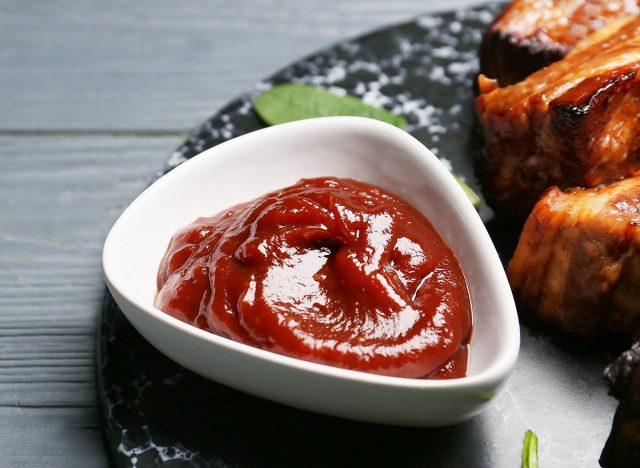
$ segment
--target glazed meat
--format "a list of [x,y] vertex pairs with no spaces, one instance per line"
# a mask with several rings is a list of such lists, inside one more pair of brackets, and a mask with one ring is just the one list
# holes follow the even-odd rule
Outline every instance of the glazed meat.
[[490,27],[484,36],[480,51],[480,63],[481,73],[491,78],[496,78],[502,87],[522,80],[532,73],[562,58],[580,41],[609,22],[635,14],[639,12],[637,0],[513,0]]
[[640,322],[640,175],[605,186],[589,189],[577,188],[564,192],[556,187],[549,189],[537,204],[526,222],[513,257],[508,266],[508,277],[521,312],[530,313],[568,332],[584,335],[594,335],[600,333],[617,333],[632,334]]
[[624,353],[606,369],[605,374],[611,385],[611,394],[621,400],[614,418],[612,429],[600,459],[600,464],[606,468],[637,468],[640,464],[640,342],[636,342],[632,348]]
[[481,75],[479,79],[481,94],[476,100],[476,111],[479,118],[483,140],[482,154],[477,163],[477,169],[487,201],[499,214],[511,217],[525,217],[543,192],[550,186],[557,185],[563,188],[578,186],[590,187],[631,175],[640,169],[640,15],[624,21],[608,25],[584,41],[563,59],[529,76],[525,81],[503,88]]

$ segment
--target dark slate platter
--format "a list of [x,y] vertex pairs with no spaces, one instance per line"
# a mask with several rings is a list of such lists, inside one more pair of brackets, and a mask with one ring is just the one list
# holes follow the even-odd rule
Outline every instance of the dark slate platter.
[[[610,429],[616,402],[609,394],[601,372],[620,350],[615,345],[577,341],[532,324],[523,323],[521,353],[512,379],[486,412],[466,423],[439,429],[411,429],[359,423],[305,412],[256,398],[209,381],[175,364],[148,344],[128,322],[106,292],[98,346],[98,385],[108,449],[115,464],[124,467],[186,466],[219,467],[350,466],[519,467],[524,432],[531,427],[539,436],[541,467],[595,466]],[[283,82],[311,83],[362,97],[365,101],[390,109],[407,117],[410,132],[478,190],[473,171],[473,134],[472,87],[477,68],[477,51],[483,31],[502,7],[498,3],[483,7],[422,16],[410,22],[343,42],[295,63],[240,96],[198,128],[154,177],[159,177],[192,156],[225,140],[264,127],[252,111],[251,101],[260,91]],[[485,207],[480,211],[504,260],[509,258],[519,230],[493,219],[491,211]]]

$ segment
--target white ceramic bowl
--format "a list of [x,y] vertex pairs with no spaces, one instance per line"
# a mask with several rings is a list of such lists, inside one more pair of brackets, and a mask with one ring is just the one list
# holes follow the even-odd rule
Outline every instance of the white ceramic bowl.
[[[112,228],[104,245],[103,264],[108,286],[121,309],[139,332],[160,351],[187,368],[223,384],[278,402],[322,413],[365,421],[412,426],[439,426],[451,424],[470,418],[484,408],[507,378],[515,363],[519,348],[519,327],[514,303],[504,271],[488,233],[475,210],[453,178],[434,155],[410,135],[390,125],[369,119],[352,117],[327,117],[284,124],[247,134],[210,149],[186,162],[145,190],[126,210]],[[157,268],[171,237],[177,230],[201,216],[212,215],[237,203],[250,200],[273,190],[293,184],[301,178],[318,176],[349,177],[377,185],[401,196],[422,210],[453,249],[462,265],[468,283],[474,319],[468,377],[438,381],[388,377],[326,366],[276,354],[224,338],[179,321],[154,307]]]

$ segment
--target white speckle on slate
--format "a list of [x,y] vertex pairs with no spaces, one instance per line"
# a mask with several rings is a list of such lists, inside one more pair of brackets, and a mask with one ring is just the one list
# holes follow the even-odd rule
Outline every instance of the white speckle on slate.
[[359,43],[355,42],[346,42],[341,45],[342,49],[352,55],[356,54],[360,51],[361,47]]
[[465,74],[470,72],[476,69],[476,64],[473,62],[451,62],[447,67],[447,72],[454,74]]
[[220,129],[220,133],[222,137],[226,140],[231,139],[233,136],[233,132],[235,128],[233,124],[234,123],[228,122]]
[[474,30],[469,33],[465,35],[466,40],[468,40],[471,42],[479,42],[482,38],[482,34],[480,31]]
[[243,101],[242,106],[238,109],[238,113],[242,115],[247,115],[253,106],[251,100],[247,100]]
[[348,64],[347,69],[349,73],[354,73],[358,71],[367,71],[373,74],[378,74],[382,73],[379,63],[360,61],[362,60],[358,60]]
[[455,14],[456,20],[462,21],[467,20],[475,20],[485,24],[490,24],[493,20],[495,16],[495,12],[488,10],[484,9],[480,10],[466,9],[456,10]]
[[443,157],[438,159],[440,160],[440,161],[447,170],[451,172],[453,169],[453,167],[451,161],[447,158]]
[[258,83],[257,83],[254,88],[256,92],[262,92],[271,89],[273,85],[269,82],[267,81],[263,81]]
[[325,80],[329,83],[333,83],[344,79],[346,75],[346,69],[342,66],[338,65],[328,70]]
[[166,166],[172,168],[176,167],[185,161],[186,161],[186,158],[182,152],[177,151],[172,154],[172,156],[166,161]]
[[428,29],[435,28],[441,25],[443,21],[442,18],[426,15],[428,16],[421,16],[416,19],[416,23],[420,28]]
[[428,76],[430,80],[445,85],[450,85],[453,81],[447,76],[446,76],[444,68],[440,66],[433,66]]
[[380,93],[380,83],[370,83],[370,90],[365,93],[362,97],[363,102],[370,105],[378,107],[383,107],[392,103],[392,101],[389,97],[384,95]]
[[455,57],[459,54],[458,53],[453,47],[449,46],[445,46],[441,47],[435,48],[430,52],[433,57],[442,58],[450,58]]
[[454,21],[449,24],[449,28],[452,33],[459,33],[462,29],[462,25],[461,23],[457,21]]
[[459,104],[454,104],[454,105],[450,107],[448,112],[449,112],[450,115],[455,115],[460,114],[462,110],[462,106]]
[[397,43],[399,47],[400,51],[401,54],[406,57],[412,54],[414,49],[412,43],[407,39],[402,37],[397,39]]
[[478,19],[485,24],[490,24],[494,19],[494,14],[486,10],[481,10],[478,15]]

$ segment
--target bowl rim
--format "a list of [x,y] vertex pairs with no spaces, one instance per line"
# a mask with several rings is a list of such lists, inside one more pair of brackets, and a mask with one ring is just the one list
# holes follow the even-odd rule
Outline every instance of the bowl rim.
[[[210,148],[187,160],[158,179],[135,198],[125,209],[113,225],[105,239],[102,256],[103,273],[108,287],[134,307],[148,316],[179,332],[208,343],[208,346],[219,346],[257,360],[266,361],[273,365],[282,365],[293,369],[300,373],[320,375],[332,379],[391,387],[403,387],[409,389],[481,389],[488,386],[496,387],[507,378],[512,371],[518,356],[520,344],[520,328],[514,300],[502,265],[492,240],[477,212],[449,171],[441,163],[433,164],[427,161],[431,158],[438,159],[428,148],[408,133],[392,125],[369,118],[340,116],[309,119],[272,126],[244,134]],[[478,373],[459,378],[438,380],[388,376],[326,365],[280,354],[236,341],[199,328],[173,317],[157,308],[142,301],[118,281],[117,269],[112,252],[116,247],[113,240],[136,210],[136,207],[163,190],[166,181],[177,177],[214,153],[228,151],[251,140],[263,138],[270,134],[284,134],[306,126],[346,128],[350,126],[364,131],[363,136],[372,137],[371,133],[384,133],[385,138],[399,139],[416,153],[412,156],[435,173],[435,177],[441,179],[452,200],[467,221],[480,228],[473,233],[481,238],[477,241],[483,244],[483,251],[479,252],[485,265],[483,269],[490,273],[494,299],[490,302],[502,304],[499,316],[504,343],[489,365]],[[217,158],[222,165],[225,159]]]

